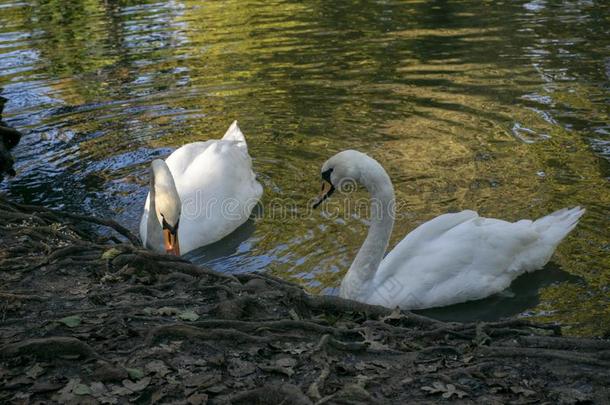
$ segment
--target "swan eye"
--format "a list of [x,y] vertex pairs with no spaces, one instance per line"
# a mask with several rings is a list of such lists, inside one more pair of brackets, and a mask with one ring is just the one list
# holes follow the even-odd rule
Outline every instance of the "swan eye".
[[331,176],[332,173],[334,169],[332,167],[321,173],[322,179],[326,181],[332,185]]

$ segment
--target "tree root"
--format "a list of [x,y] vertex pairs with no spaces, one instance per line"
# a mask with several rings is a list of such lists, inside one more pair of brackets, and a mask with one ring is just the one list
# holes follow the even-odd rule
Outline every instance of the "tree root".
[[10,301],[26,301],[30,300],[35,301],[45,301],[49,299],[50,298],[46,297],[36,295],[17,294],[0,292],[0,299]]
[[[561,333],[557,325],[536,325],[520,320],[480,323],[443,322],[412,313],[326,296],[312,296],[298,286],[264,273],[227,275],[200,268],[180,258],[154,253],[128,243],[114,243],[90,233],[91,222],[83,223],[68,215],[6,204],[0,196],[0,246],[0,280],[3,284],[0,309],[0,336],[5,343],[0,349],[0,381],[11,390],[0,389],[0,404],[27,399],[32,402],[53,402],[60,387],[41,391],[32,388],[32,382],[60,381],[62,396],[70,397],[71,386],[90,393],[98,402],[202,402],[206,396],[209,403],[360,403],[427,403],[458,395],[446,387],[452,386],[471,397],[497,403],[556,400],[555,386],[578,391],[581,386],[592,387],[592,392],[603,392],[610,379],[610,342],[603,340],[566,338],[548,335]],[[107,392],[100,394],[99,376],[86,361],[100,358],[124,371],[111,376],[127,385],[105,385]],[[34,329],[55,337],[32,339]],[[528,380],[526,395],[510,389],[522,386]],[[31,358],[58,360],[32,365]],[[72,397],[75,403],[89,398]],[[60,362],[64,358],[77,361]]]
[[606,340],[577,338],[568,338],[564,337],[560,338],[555,337],[535,336],[522,336],[517,339],[522,346],[552,349],[559,349],[564,350],[577,349],[589,351],[610,350],[610,342]]
[[226,328],[236,329],[245,332],[258,332],[272,330],[292,331],[296,329],[309,332],[331,334],[329,335],[340,336],[347,334],[352,335],[357,334],[357,331],[341,329],[322,325],[309,321],[289,320],[288,319],[276,321],[257,321],[253,322],[236,320],[220,320],[215,319],[191,323],[194,326],[205,328],[219,328],[228,329]]
[[365,351],[369,348],[370,344],[367,342],[345,342],[334,339],[331,335],[324,335],[321,339],[316,348],[317,351],[326,351],[327,348],[331,347],[338,350],[342,351],[353,352],[360,352]]
[[311,400],[305,396],[299,388],[292,384],[268,384],[263,387],[244,392],[231,395],[227,397],[218,399],[216,403],[223,404],[235,404],[254,405],[258,404],[265,405],[284,405],[288,404],[295,405],[312,405]]
[[141,246],[141,242],[138,237],[133,234],[126,228],[112,220],[77,214],[54,210],[38,206],[21,204],[5,201],[3,205],[7,205],[19,212],[25,212],[36,215],[41,218],[60,223],[66,222],[66,220],[70,220],[82,223],[82,222],[86,222],[111,228],[131,242],[134,246]]
[[70,356],[79,356],[83,358],[100,358],[87,343],[72,337],[48,337],[50,338],[30,339],[21,342],[10,344],[0,347],[0,357],[5,358],[20,356],[33,356],[40,359],[50,360],[56,358]]
[[575,354],[557,350],[533,348],[505,347],[492,346],[490,347],[482,347],[478,350],[487,357],[530,357],[542,358],[552,360],[560,360],[573,363],[578,363],[610,369],[610,362],[599,360],[593,357],[581,354]]
[[193,326],[180,324],[166,325],[157,327],[151,330],[146,337],[145,344],[150,346],[160,339],[168,337],[174,337],[198,340],[230,340],[239,343],[267,343],[271,341],[269,338],[250,335],[236,330],[228,329],[222,329],[204,330]]
[[320,375],[316,379],[310,386],[307,392],[307,395],[317,401],[322,399],[321,391],[324,389],[325,383],[330,374],[330,367],[328,363],[324,361]]

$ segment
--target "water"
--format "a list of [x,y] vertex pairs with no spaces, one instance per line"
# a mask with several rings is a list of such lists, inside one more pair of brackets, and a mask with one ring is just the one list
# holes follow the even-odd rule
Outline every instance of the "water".
[[390,245],[419,224],[449,210],[476,209],[483,215],[513,220],[538,217],[558,208],[579,204],[587,207],[587,214],[543,271],[520,279],[507,292],[487,300],[431,311],[431,315],[452,319],[492,319],[515,314],[562,322],[568,333],[588,335],[608,334],[610,329],[610,117],[610,7],[605,1],[332,1],[192,1],[0,0],[0,86],[9,101],[5,118],[27,134],[16,151],[18,176],[0,188],[15,200],[114,218],[136,231],[147,189],[147,163],[185,143],[220,136],[233,119],[238,119],[249,143],[255,169],[266,191],[257,215],[228,239],[190,255],[193,260],[224,272],[266,271],[303,284],[313,292],[333,293],[368,230],[365,215],[343,210],[344,196],[335,197],[327,213],[307,211],[307,202],[319,189],[319,166],[330,156],[341,149],[356,148],[380,160],[393,178],[400,213]]

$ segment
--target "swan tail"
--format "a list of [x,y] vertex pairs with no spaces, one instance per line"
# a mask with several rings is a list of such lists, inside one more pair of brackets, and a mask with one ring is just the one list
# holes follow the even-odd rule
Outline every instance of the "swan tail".
[[521,266],[524,271],[530,272],[542,268],[550,259],[560,242],[575,228],[583,214],[585,213],[585,209],[578,206],[573,208],[565,208],[552,213],[533,222],[531,226],[539,236],[536,242],[521,257]]
[[237,119],[230,125],[230,126],[222,138],[222,140],[231,141],[237,142],[239,146],[247,147],[247,145],[245,137],[238,125]]
[[552,213],[535,221],[533,225],[536,230],[543,235],[543,237],[547,242],[557,246],[574,228],[578,224],[579,220],[585,212],[585,209],[578,206],[573,208],[565,208]]

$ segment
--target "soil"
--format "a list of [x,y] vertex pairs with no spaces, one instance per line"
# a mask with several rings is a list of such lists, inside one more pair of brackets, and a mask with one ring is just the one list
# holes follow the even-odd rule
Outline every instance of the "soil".
[[558,325],[536,325],[513,319],[490,323],[447,323],[410,313],[327,296],[312,296],[293,284],[265,274],[221,274],[194,265],[182,259],[142,250],[136,237],[115,222],[9,202],[0,197],[0,403],[120,404],[125,403],[228,404],[399,404],[448,402],[496,404],[557,403],[610,403],[610,340],[561,337]]

